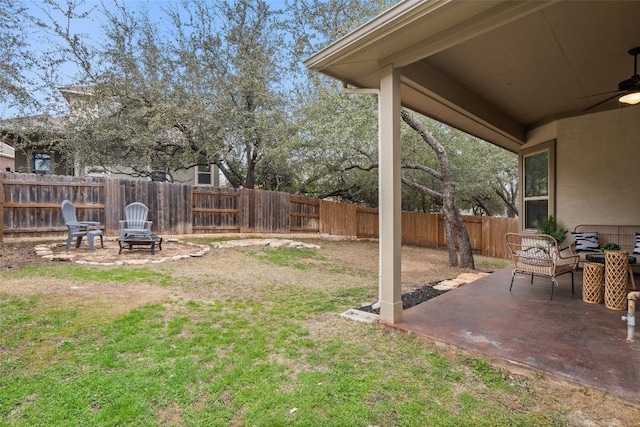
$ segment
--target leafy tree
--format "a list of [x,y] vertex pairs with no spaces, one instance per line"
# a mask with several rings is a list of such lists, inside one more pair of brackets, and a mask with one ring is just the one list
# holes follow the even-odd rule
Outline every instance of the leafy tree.
[[[57,65],[72,63],[79,71],[76,80],[80,87],[66,93],[74,106],[71,125],[64,140],[55,143],[85,163],[107,167],[126,166],[131,173],[149,177],[160,171],[171,179],[174,171],[200,164],[216,164],[232,186],[260,187],[320,197],[332,197],[377,206],[377,98],[343,94],[336,81],[303,70],[299,60],[390,6],[395,1],[329,0],[289,0],[288,15],[270,8],[263,0],[194,0],[168,6],[157,22],[151,21],[149,12],[123,2],[107,7],[77,1],[61,6],[55,0],[45,0],[41,7],[43,18],[32,18],[49,41],[39,71],[51,88],[61,81],[55,70]],[[481,175],[472,158],[488,158],[475,140],[434,121],[427,123],[431,132],[446,145],[458,192],[456,206],[494,213],[503,211],[495,190],[499,189],[505,201],[516,199],[509,169],[496,160],[496,175]],[[409,210],[440,211],[442,200],[405,188],[402,207]],[[402,148],[412,161],[435,170],[439,165],[437,157],[416,142]],[[405,169],[405,177],[442,195],[444,182],[416,169]],[[94,41],[75,29],[75,23],[90,16],[104,25],[104,39]],[[506,178],[494,183],[495,176]]]
[[288,149],[292,158],[291,166],[298,179],[293,192],[321,198],[332,197],[353,202],[377,205],[377,119],[377,105],[375,97],[365,96],[354,97],[346,95],[328,86],[317,85],[309,102],[302,105],[296,112],[296,135],[288,141]]
[[[271,10],[267,2],[260,0],[215,1],[195,0],[172,5],[162,13],[166,21],[152,22],[144,9],[130,10],[123,1],[115,7],[99,9],[105,23],[105,40],[98,42],[84,39],[65,28],[49,23],[39,23],[64,42],[61,52],[77,64],[82,72],[78,80],[91,89],[73,101],[77,106],[66,147],[87,164],[99,164],[111,168],[124,166],[141,176],[149,176],[159,171],[170,176],[173,171],[201,164],[216,164],[232,186],[254,188],[258,166],[286,133],[286,115],[283,94],[286,84],[282,79],[281,56],[284,38],[281,22],[281,12]],[[60,11],[70,20],[79,13],[71,9]]]
[[[456,202],[460,209],[472,211],[477,214],[490,215],[503,215],[513,212],[497,193],[504,188],[510,192],[504,197],[515,205],[517,182],[517,156],[507,151],[429,118],[419,119],[446,148],[450,164],[456,183]],[[404,133],[402,150],[404,163],[421,164],[434,168],[438,167],[437,159],[431,150],[424,150],[424,141],[415,133]],[[403,196],[404,206],[423,211],[440,211],[440,205],[423,202],[424,194],[408,190]],[[405,169],[405,177],[442,192],[442,183],[430,175],[414,170]]]
[[456,130],[461,136],[458,140],[461,144],[452,149],[447,145],[450,153],[455,150],[456,154],[452,160],[453,166],[456,171],[456,178],[458,185],[458,197],[461,207],[471,209],[474,213],[490,216],[501,215],[517,216],[517,209],[514,215],[515,201],[517,197],[517,155]]
[[[468,235],[456,204],[456,175],[443,144],[422,123],[404,110],[401,117],[428,146],[428,150],[413,143],[412,152],[420,154],[414,157],[402,149],[406,159],[421,159],[425,162],[416,163],[404,162],[403,183],[419,193],[419,197],[407,197],[408,191],[403,196],[403,207],[419,206],[426,211],[442,210],[445,220],[451,265],[458,265],[458,257],[455,250],[453,234],[457,238],[460,249],[460,266],[474,268],[474,261]],[[319,126],[319,131],[307,136],[323,152],[331,153],[332,162],[326,160],[317,174],[309,174],[309,182],[321,176],[345,177],[345,171],[350,169],[360,171],[377,169],[377,145],[357,137],[363,135],[358,125],[362,123],[362,111],[368,112],[372,110],[357,108],[352,112],[348,109],[342,109],[343,103],[338,102],[339,96],[314,96],[315,104],[311,105],[300,115]],[[307,18],[301,28],[313,28],[312,32],[300,38],[315,50],[319,47],[311,42],[314,36],[322,35],[333,39],[356,21],[351,19],[351,15],[340,17],[322,9],[322,3],[298,0],[302,12],[298,15]],[[475,156],[473,152],[454,148],[456,140],[465,139],[464,134],[441,124],[432,126],[443,135],[442,141],[453,144],[451,150],[462,164],[472,162],[465,160]],[[478,191],[477,173],[476,180],[470,179],[465,187],[469,195],[467,204],[488,207],[487,196]],[[310,80],[319,88],[324,84],[325,92],[316,89],[316,93],[331,93],[334,87],[319,78]],[[487,182],[482,190],[495,199],[493,187]],[[354,134],[355,138],[344,138],[344,129],[358,129]],[[349,2],[349,10],[363,6],[359,1]],[[354,183],[343,179],[339,186],[333,185],[335,189]],[[339,120],[342,130],[336,131],[330,127]],[[327,113],[336,105],[337,114],[332,117]],[[366,125],[374,128],[376,121],[365,120]],[[352,97],[348,102],[354,103],[363,97]],[[477,170],[477,164],[467,170]],[[418,174],[427,174],[426,180]],[[306,143],[303,147],[310,147],[312,143]],[[331,5],[338,3],[345,4],[336,0]],[[352,163],[344,162],[347,158]],[[416,175],[413,180],[409,175]],[[460,171],[466,170],[461,166]]]
[[0,47],[0,96],[8,107],[20,107],[33,102],[28,87],[33,84],[24,71],[29,69],[34,60],[27,47],[26,27],[24,23],[25,15],[25,7],[21,2],[14,0],[0,0],[0,38],[1,42]]
[[[293,138],[289,141],[288,151],[292,153],[292,168],[296,169],[297,183],[294,192],[320,198],[330,197],[377,207],[377,99],[373,96],[348,95],[343,93],[338,82],[308,71],[294,68],[300,75],[299,80],[303,83],[295,93],[296,100],[292,115],[295,125]],[[294,58],[298,63],[330,42],[335,40],[397,2],[381,0],[375,1],[349,0],[291,0],[289,4],[290,17],[289,26],[294,42]]]

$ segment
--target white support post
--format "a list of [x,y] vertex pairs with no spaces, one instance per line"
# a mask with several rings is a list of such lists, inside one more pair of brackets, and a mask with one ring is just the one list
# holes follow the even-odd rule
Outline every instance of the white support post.
[[379,112],[380,118],[379,165],[379,270],[380,308],[381,320],[388,323],[396,323],[402,321],[401,278],[401,159],[400,122],[401,118],[400,77],[400,71],[391,65],[381,69],[380,80]]

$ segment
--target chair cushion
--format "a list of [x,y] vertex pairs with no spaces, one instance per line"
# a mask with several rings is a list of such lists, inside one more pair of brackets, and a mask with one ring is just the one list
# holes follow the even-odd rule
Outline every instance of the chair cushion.
[[538,266],[550,266],[553,262],[548,254],[544,249],[540,248],[528,248],[530,249],[516,251],[516,254],[519,258],[519,262],[526,264]]
[[640,233],[636,233],[635,236],[635,244],[634,248],[633,253],[638,254],[640,254]]
[[600,250],[597,232],[571,232],[573,240],[576,246],[576,252],[582,252],[589,251],[591,252]]

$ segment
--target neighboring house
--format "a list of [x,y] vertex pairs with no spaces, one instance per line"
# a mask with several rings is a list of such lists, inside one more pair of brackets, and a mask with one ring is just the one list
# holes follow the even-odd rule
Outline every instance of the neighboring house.
[[[4,143],[15,149],[15,161],[9,165],[12,170],[19,172],[81,176],[106,176],[114,178],[136,178],[130,169],[114,167],[109,169],[92,165],[82,165],[75,159],[69,158],[56,149],[56,140],[64,130],[64,126],[69,119],[82,114],[87,114],[86,105],[83,101],[94,92],[91,87],[63,87],[58,89],[68,104],[70,112],[68,117],[53,117],[47,114],[33,116],[8,119],[0,121],[0,143]],[[201,185],[220,186],[219,170],[213,165],[203,165],[184,170],[174,171],[174,181]],[[164,174],[158,173],[147,179],[165,180]],[[28,148],[21,149],[23,140],[29,140]],[[3,158],[0,151],[0,162]]]
[[0,121],[0,143],[10,146],[13,151],[13,164],[12,171],[20,172],[44,174],[73,175],[74,169],[72,160],[66,158],[57,150],[55,141],[59,137],[65,119],[51,116],[47,114],[33,116],[12,118]]
[[5,171],[15,171],[15,150],[10,146],[4,142],[0,142],[0,171],[4,172]]
[[519,154],[521,228],[531,229],[534,220],[554,214],[562,226],[572,229],[578,224],[640,224],[640,192],[636,191],[640,156],[640,106],[626,104],[614,95],[640,91],[640,76],[635,75],[633,48],[640,46],[640,2],[572,1],[493,1],[405,0],[316,54],[304,63],[307,67],[337,79],[352,88],[378,91],[380,110],[380,180],[386,184],[380,188],[380,289],[381,314],[384,321],[394,323],[402,320],[400,276],[400,110],[404,106]]

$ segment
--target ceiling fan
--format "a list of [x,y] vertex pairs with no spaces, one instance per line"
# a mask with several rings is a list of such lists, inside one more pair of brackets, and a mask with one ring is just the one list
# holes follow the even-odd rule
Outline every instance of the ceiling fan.
[[601,95],[611,93],[615,93],[614,95],[610,96],[603,100],[583,110],[584,111],[588,111],[614,98],[619,97],[619,102],[630,104],[636,104],[640,103],[640,75],[638,75],[637,62],[637,58],[640,53],[640,47],[636,47],[629,50],[628,54],[634,56],[634,74],[628,79],[619,82],[617,91],[604,92],[596,95]]

